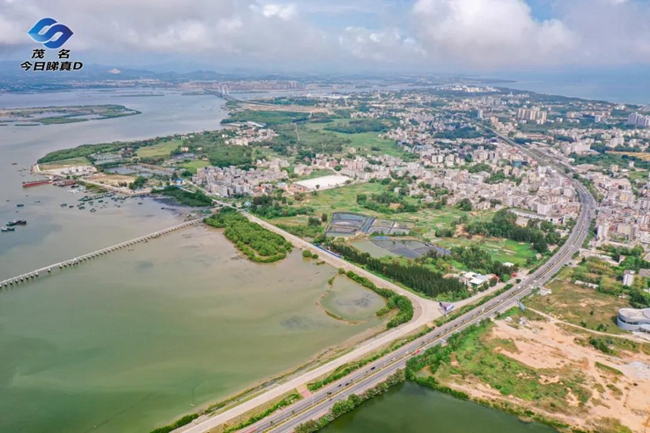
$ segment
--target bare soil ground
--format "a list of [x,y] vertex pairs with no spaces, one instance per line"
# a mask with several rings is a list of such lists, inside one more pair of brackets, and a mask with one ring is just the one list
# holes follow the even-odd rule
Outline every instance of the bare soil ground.
[[[540,372],[552,371],[554,375],[542,376],[542,383],[559,383],[562,371],[570,372],[581,371],[585,379],[584,385],[592,392],[586,404],[579,408],[578,398],[569,391],[566,401],[568,407],[556,412],[544,411],[545,415],[582,428],[600,432],[624,431],[619,426],[626,426],[633,432],[650,433],[650,355],[621,351],[615,356],[609,356],[590,347],[577,344],[575,334],[547,321],[534,321],[525,326],[513,326],[504,321],[497,321],[487,340],[507,341],[513,343],[516,348],[500,349],[500,353]],[[539,412],[540,408],[532,402],[504,395],[486,385],[452,379],[450,384],[477,399],[500,400]]]

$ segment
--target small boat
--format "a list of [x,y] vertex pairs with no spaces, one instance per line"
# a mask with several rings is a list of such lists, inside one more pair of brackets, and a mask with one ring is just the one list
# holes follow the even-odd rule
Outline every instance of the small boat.
[[15,231],[15,228],[13,227],[2,227],[0,230],[2,232],[11,232]]

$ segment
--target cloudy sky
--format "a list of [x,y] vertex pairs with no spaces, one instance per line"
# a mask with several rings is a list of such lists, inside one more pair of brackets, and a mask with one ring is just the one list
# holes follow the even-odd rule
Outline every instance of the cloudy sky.
[[650,65],[650,0],[134,0],[0,0],[0,59],[23,59],[38,45],[25,34],[40,18],[50,17],[70,27],[75,33],[65,46],[86,61],[125,66],[168,65],[178,64],[214,67],[252,67],[269,70],[342,70],[390,70],[448,72],[489,72],[509,70],[534,70],[581,66],[596,69]]

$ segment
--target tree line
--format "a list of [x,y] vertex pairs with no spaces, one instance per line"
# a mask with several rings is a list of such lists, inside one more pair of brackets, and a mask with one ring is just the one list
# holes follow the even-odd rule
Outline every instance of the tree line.
[[466,231],[471,235],[477,234],[492,237],[497,237],[510,239],[519,242],[524,242],[531,243],[534,250],[542,254],[548,252],[548,243],[546,234],[541,229],[530,227],[521,227],[516,224],[517,216],[503,208],[494,215],[492,221],[485,222],[479,221],[469,223],[466,227]]
[[368,253],[364,253],[352,247],[334,241],[329,247],[334,251],[342,255],[348,260],[361,265],[372,271],[379,273],[416,291],[431,297],[443,297],[450,300],[464,299],[470,295],[465,285],[456,278],[446,278],[440,273],[418,264],[412,264],[404,265],[397,261],[387,261],[375,258]]
[[283,237],[268,230],[256,223],[251,222],[246,218],[235,211],[228,208],[224,208],[218,213],[205,219],[205,223],[213,227],[220,228],[225,228],[224,235],[241,251],[251,260],[256,262],[265,263],[275,262],[284,259],[292,249],[291,243]]

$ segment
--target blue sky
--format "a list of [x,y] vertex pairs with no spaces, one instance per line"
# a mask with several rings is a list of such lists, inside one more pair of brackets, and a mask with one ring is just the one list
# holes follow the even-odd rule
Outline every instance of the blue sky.
[[0,56],[9,59],[24,58],[36,45],[25,32],[42,17],[51,17],[73,29],[74,35],[65,45],[88,61],[127,66],[138,66],[173,62],[210,67],[254,67],[267,70],[334,71],[366,70],[493,73],[510,70],[529,71],[587,68],[591,70],[640,67],[650,64],[650,3],[646,0],[137,0],[88,0],[70,5],[70,0],[0,0]]

